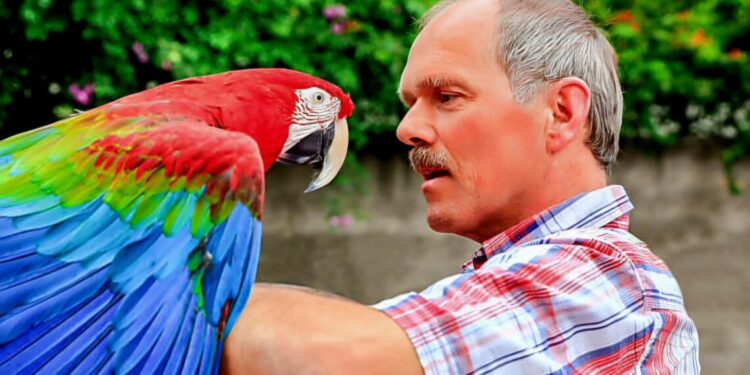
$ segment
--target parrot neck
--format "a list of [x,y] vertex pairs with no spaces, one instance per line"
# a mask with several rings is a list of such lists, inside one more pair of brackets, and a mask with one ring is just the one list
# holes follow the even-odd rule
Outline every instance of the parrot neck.
[[278,159],[287,140],[292,123],[294,104],[293,100],[290,104],[283,103],[275,97],[271,98],[260,97],[255,100],[249,100],[235,97],[234,100],[241,101],[231,106],[232,98],[228,98],[221,107],[217,107],[221,113],[222,121],[226,130],[235,131],[245,134],[254,139],[258,145],[263,161],[264,168],[266,173]]

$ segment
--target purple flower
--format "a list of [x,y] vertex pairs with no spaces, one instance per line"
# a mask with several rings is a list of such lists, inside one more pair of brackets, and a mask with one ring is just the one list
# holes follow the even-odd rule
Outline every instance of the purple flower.
[[345,25],[342,23],[336,22],[331,25],[331,30],[333,34],[339,35],[343,34],[345,31]]
[[350,227],[354,224],[354,220],[353,216],[347,214],[347,215],[334,216],[330,218],[330,223],[333,227],[342,228],[346,228]]
[[95,85],[91,83],[82,88],[77,85],[79,84],[73,84],[69,87],[69,91],[75,100],[80,104],[86,106],[91,104],[95,90]]
[[145,51],[144,46],[139,42],[137,42],[132,45],[132,50],[136,55],[136,56],[140,63],[144,64],[148,62],[149,60],[149,56]]
[[347,14],[347,10],[346,6],[338,4],[339,5],[332,5],[325,8],[324,12],[324,16],[329,20],[342,19],[346,18]]

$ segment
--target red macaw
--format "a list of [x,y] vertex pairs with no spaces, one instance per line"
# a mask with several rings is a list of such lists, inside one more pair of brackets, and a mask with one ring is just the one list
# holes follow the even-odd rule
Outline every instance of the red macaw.
[[342,166],[348,145],[347,120],[355,108],[350,98],[338,86],[297,71],[258,68],[172,82],[119,100],[81,114],[0,142],[0,374],[27,373],[81,374],[104,373],[217,373],[223,344],[249,298],[259,260],[265,172],[277,161],[315,166],[321,170],[306,191],[313,191],[329,183]]

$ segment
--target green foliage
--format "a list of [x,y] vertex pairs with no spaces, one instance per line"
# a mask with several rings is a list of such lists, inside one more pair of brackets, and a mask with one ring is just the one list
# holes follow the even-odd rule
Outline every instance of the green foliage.
[[[10,1],[0,1],[0,39],[5,41],[0,54],[0,135],[5,136],[46,124],[77,109],[86,109],[157,84],[186,77],[249,67],[288,67],[333,80],[351,94],[359,108],[350,123],[353,149],[361,150],[385,132],[389,138],[404,111],[394,92],[415,33],[414,22],[435,0],[365,0],[346,3],[344,16],[326,17],[325,12],[338,4],[320,0],[163,0],[157,1],[135,0],[40,0]],[[721,144],[727,167],[750,152],[750,0],[651,1],[593,0],[584,3],[591,16],[607,31],[620,56],[621,76],[627,99],[622,138],[650,149],[673,146],[686,136]],[[73,98],[68,89],[75,83],[81,88],[93,82],[92,101]],[[344,211],[338,203],[335,212]]]
[[636,1],[595,0],[587,3],[588,10],[607,30],[620,58],[621,75],[626,101],[623,131],[624,138],[647,147],[677,145],[682,138],[689,137],[720,144],[732,191],[739,191],[732,177],[731,166],[750,152],[750,67],[748,54],[750,50],[750,0]]
[[[16,56],[20,53],[42,58],[37,59],[6,57],[3,62],[2,95],[0,99],[0,121],[9,116],[12,101],[33,102],[37,96],[52,97],[53,106],[49,108],[28,105],[37,115],[41,109],[48,117],[39,120],[52,120],[53,108],[58,106],[57,114],[67,115],[72,107],[81,108],[94,106],[166,81],[248,67],[288,67],[326,78],[338,84],[353,96],[358,107],[351,131],[354,146],[359,149],[367,143],[368,135],[392,128],[398,122],[401,106],[395,95],[398,77],[408,54],[408,48],[414,35],[413,20],[426,10],[430,0],[363,1],[348,4],[345,17],[327,19],[323,13],[332,2],[309,0],[287,1],[283,0],[257,1],[224,0],[211,2],[166,0],[156,2],[141,0],[110,1],[104,0],[75,0],[71,2],[48,0],[26,0],[14,9],[7,6],[0,7],[0,21],[12,24],[11,37],[17,40],[18,51],[9,48],[4,52]],[[70,85],[76,83],[82,86],[89,82],[95,83],[95,100],[83,106],[65,91]],[[54,82],[39,82],[29,85],[23,78],[42,79],[52,63],[64,69],[55,79],[59,92],[51,95],[46,88]],[[68,43],[80,46],[74,55],[45,56],[43,49],[54,43]],[[11,115],[12,121],[4,127],[15,127],[9,133],[43,125],[39,123],[15,124],[21,118]],[[22,92],[30,86],[43,88],[30,96]],[[144,53],[139,59],[135,44],[141,45]]]

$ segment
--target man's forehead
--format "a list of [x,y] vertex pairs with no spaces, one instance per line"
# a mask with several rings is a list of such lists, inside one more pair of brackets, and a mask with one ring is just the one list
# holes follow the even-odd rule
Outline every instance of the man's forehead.
[[441,38],[460,37],[470,36],[477,37],[484,35],[494,34],[494,29],[497,23],[498,18],[499,4],[499,0],[463,0],[452,4],[430,19],[418,35],[417,39],[424,34]]
[[[449,5],[440,7],[437,12],[429,15],[427,22],[422,24],[422,31],[428,28],[432,25],[441,22],[451,23],[458,19],[458,22],[464,24],[463,20],[459,20],[468,17],[469,21],[478,20],[484,16],[488,16],[494,19],[500,8],[501,0],[448,0]],[[452,24],[449,26],[456,26]]]
[[467,0],[454,4],[433,18],[417,36],[410,50],[406,66],[401,78],[401,87],[407,75],[413,85],[433,79],[439,79],[446,80],[450,78],[447,73],[437,74],[429,72],[430,68],[446,64],[480,62],[476,60],[495,61],[493,50],[496,19],[496,0]]

